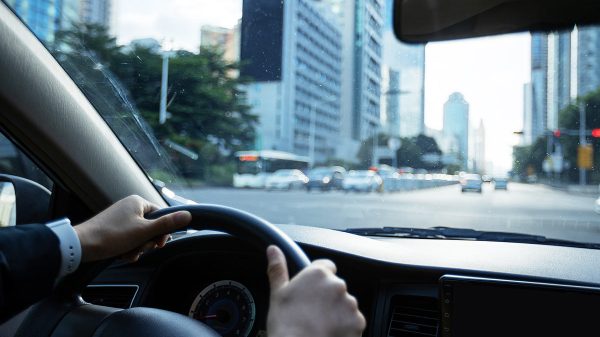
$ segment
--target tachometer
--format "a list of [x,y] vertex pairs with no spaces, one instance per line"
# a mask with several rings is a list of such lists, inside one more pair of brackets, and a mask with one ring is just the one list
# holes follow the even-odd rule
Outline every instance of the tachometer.
[[254,299],[246,287],[239,283],[231,280],[223,280],[214,283],[208,286],[201,291],[194,300],[189,312],[189,316],[201,321],[211,327],[223,337],[247,337],[250,333],[254,324],[256,312]]

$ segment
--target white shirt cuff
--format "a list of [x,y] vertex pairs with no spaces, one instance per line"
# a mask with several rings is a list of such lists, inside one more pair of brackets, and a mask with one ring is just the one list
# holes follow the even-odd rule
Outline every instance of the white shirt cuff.
[[45,224],[58,236],[61,254],[61,262],[57,280],[73,272],[78,268],[81,261],[81,247],[79,239],[75,231],[67,217],[63,219],[58,220]]

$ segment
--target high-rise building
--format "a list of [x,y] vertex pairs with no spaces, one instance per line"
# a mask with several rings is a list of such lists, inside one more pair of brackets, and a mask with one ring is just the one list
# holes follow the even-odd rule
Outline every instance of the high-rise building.
[[225,59],[232,62],[239,61],[240,45],[240,36],[241,22],[238,22],[232,29],[209,25],[202,25],[200,33],[200,47],[215,47],[221,50]]
[[320,2],[334,8],[337,19],[336,21],[342,30],[342,55],[343,60],[342,75],[341,137],[338,143],[338,156],[351,160],[355,158],[361,141],[381,132],[381,89],[383,48],[384,0],[355,1],[321,0]]
[[533,143],[538,137],[542,136],[547,128],[547,110],[548,106],[547,102],[548,68],[548,35],[545,33],[531,33],[531,92],[532,96],[531,111],[531,125],[530,138]]
[[548,63],[547,96],[547,128],[551,130],[558,128],[558,120],[559,112],[567,106],[571,100],[571,31],[562,31],[560,32],[553,32],[548,34]]
[[523,132],[521,140],[521,145],[530,145],[535,139],[533,136],[533,87],[531,83],[525,83],[523,87],[523,98],[524,96],[523,104]]
[[447,151],[456,154],[462,164],[464,169],[468,168],[469,154],[469,105],[461,93],[455,92],[450,95],[448,100],[444,105],[443,129],[444,137],[449,145],[448,146]]
[[483,174],[487,173],[486,162],[486,153],[485,149],[486,143],[486,135],[483,120],[481,120],[478,126],[474,131],[473,154],[473,170],[478,173]]
[[400,137],[400,115],[399,117],[400,109],[400,72],[385,66],[382,78],[384,85],[383,89],[384,91],[382,103],[382,107],[384,129],[387,134],[393,137]]
[[338,27],[323,10],[317,10],[313,1],[303,0],[280,1],[264,0],[245,0],[243,4],[243,13],[241,29],[241,60],[244,65],[241,70],[241,75],[254,81],[246,87],[247,99],[252,111],[260,117],[258,134],[263,137],[257,140],[257,148],[281,150],[311,156],[314,162],[318,163],[334,157],[340,134],[341,67],[342,57],[342,37]]
[[[393,32],[392,8],[393,0],[386,0],[386,13],[383,36],[383,64],[385,68],[388,68],[399,73],[399,85],[397,90],[389,90],[384,89],[382,93],[382,100],[384,103],[390,100],[398,101],[398,128],[397,134],[402,137],[412,137],[425,132],[424,115],[424,95],[425,73],[425,45],[406,44],[398,41]],[[385,80],[384,87],[386,87]]]
[[53,43],[56,32],[63,29],[67,29],[73,24],[79,21],[79,16],[80,0],[6,0],[8,4],[41,41],[45,43]]
[[600,26],[589,26],[585,27],[579,27],[577,33],[578,40],[577,45],[577,96],[582,96],[599,89],[600,87]]
[[97,24],[106,27],[110,27],[111,10],[112,0],[80,0],[80,6],[79,11],[80,21],[85,23],[92,24]]

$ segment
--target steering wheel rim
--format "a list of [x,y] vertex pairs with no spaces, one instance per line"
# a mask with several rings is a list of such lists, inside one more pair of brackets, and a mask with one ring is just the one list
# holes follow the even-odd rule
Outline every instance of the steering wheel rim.
[[[146,219],[155,219],[168,214],[180,211],[187,211],[191,213],[192,219],[186,229],[203,230],[212,230],[226,233],[247,241],[265,252],[267,245],[275,245],[279,247],[286,257],[291,277],[310,264],[310,260],[298,245],[282,231],[269,222],[255,215],[233,208],[219,205],[205,204],[195,204],[169,207],[158,210],[146,215]],[[84,304],[80,295],[82,291],[98,274],[112,263],[114,259],[109,259],[80,266],[76,272],[61,280],[57,286],[53,295],[48,299],[39,303],[22,324],[16,336],[20,337],[37,336],[48,336],[60,328],[65,329],[60,324],[69,319],[69,313],[74,312]],[[43,330],[49,332],[41,334],[39,328],[33,333],[22,329],[30,324],[34,324],[38,322],[36,318],[40,313],[35,310],[48,312],[51,308],[65,313],[61,315],[56,313],[51,314],[52,319],[44,324]],[[115,312],[92,324],[101,324],[96,327],[101,330],[106,330],[106,324],[123,324],[114,322],[120,319],[109,319],[114,316],[123,316],[124,312],[131,309],[125,309],[119,313]],[[180,328],[190,325],[190,330],[197,329],[191,325],[202,324],[197,321],[191,322],[187,317],[183,316],[175,323]],[[132,316],[139,320],[148,319],[148,313],[143,311],[141,316],[138,309]],[[174,319],[162,319],[163,324],[169,325]],[[160,315],[161,310],[151,309],[152,315]],[[174,313],[163,311],[166,317]],[[131,321],[131,317],[126,320]],[[148,334],[143,333],[139,336]]]

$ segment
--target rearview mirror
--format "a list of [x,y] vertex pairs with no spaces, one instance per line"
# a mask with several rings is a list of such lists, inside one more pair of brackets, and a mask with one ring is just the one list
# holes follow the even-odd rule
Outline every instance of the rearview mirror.
[[586,25],[600,22],[600,1],[595,0],[438,0],[394,0],[394,29],[396,37],[403,42],[412,43],[421,43],[501,34],[528,31],[548,31],[566,29],[571,29],[576,25]]

